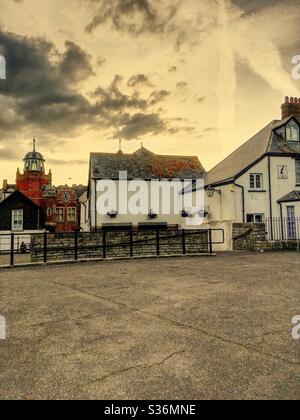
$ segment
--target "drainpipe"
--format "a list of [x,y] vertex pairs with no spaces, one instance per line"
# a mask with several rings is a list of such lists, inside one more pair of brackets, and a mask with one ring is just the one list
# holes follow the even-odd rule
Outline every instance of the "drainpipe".
[[272,157],[268,156],[268,169],[269,187],[269,197],[270,213],[270,217],[271,221],[270,225],[271,229],[271,237],[272,241],[274,239],[273,226],[273,217],[272,200],[272,191],[271,174],[271,158]]
[[94,179],[94,189],[95,187],[94,195],[94,199],[95,203],[94,203],[95,219],[95,232],[97,232],[97,181],[98,180]]
[[235,181],[233,184],[234,185],[237,187],[241,189],[242,193],[242,211],[243,219],[243,223],[245,223],[245,193],[244,186],[241,185],[236,183]]
[[283,214],[282,203],[280,203],[280,213],[281,225],[282,237],[283,242],[284,240],[284,227],[283,218]]

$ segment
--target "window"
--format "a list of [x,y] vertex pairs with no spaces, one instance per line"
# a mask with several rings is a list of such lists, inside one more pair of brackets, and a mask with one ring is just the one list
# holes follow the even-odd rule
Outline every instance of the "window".
[[250,174],[250,189],[255,190],[261,190],[263,187],[263,175],[261,174]]
[[49,208],[47,210],[47,216],[50,217],[52,216],[52,210],[53,209]]
[[248,214],[247,217],[247,223],[263,223],[264,221],[264,214]]
[[297,123],[290,123],[286,128],[286,135],[287,141],[299,141],[299,127],[295,124]]
[[59,223],[63,223],[64,221],[64,208],[58,208],[56,209],[57,221]]
[[299,184],[300,186],[300,160],[296,160],[296,184]]
[[68,222],[76,222],[76,208],[68,208],[67,211],[67,218]]
[[12,210],[12,230],[15,231],[22,231],[23,229],[23,210]]
[[296,239],[297,237],[297,228],[295,212],[295,206],[287,206],[287,220],[288,238],[291,239]]

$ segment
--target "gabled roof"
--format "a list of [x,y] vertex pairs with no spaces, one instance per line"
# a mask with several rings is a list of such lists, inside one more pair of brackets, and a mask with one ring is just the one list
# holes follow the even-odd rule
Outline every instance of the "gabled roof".
[[10,201],[15,197],[18,196],[24,201],[30,202],[33,206],[40,208],[42,208],[33,201],[21,192],[18,190],[17,190],[11,194],[0,203],[0,207],[6,204]]
[[127,171],[127,175],[128,179],[142,179],[146,180],[166,178],[171,179],[177,178],[182,179],[198,179],[203,177],[205,171],[197,156],[178,156],[156,155],[142,146],[139,150],[132,154],[114,153],[91,153],[90,160],[90,174],[93,179],[119,179],[119,171]]
[[300,191],[293,191],[291,192],[280,199],[279,198],[278,203],[291,202],[296,201],[300,201]]
[[293,119],[299,123],[293,115],[283,120],[274,120],[253,137],[241,146],[221,162],[208,172],[205,183],[208,185],[212,185],[220,183],[232,182],[245,170],[261,158],[267,153],[271,152],[276,153],[300,153],[300,142],[293,144],[285,141],[283,137],[276,133],[276,131]]

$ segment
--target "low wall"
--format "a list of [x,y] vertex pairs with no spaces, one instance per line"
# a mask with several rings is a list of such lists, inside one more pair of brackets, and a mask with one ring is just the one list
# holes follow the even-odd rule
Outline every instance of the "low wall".
[[[157,243],[157,232],[155,231],[117,231],[102,233],[78,233],[77,248],[78,259],[97,258],[112,258],[145,256],[160,255],[182,255],[184,248],[183,242],[185,242],[185,250],[187,254],[192,254],[205,253],[209,252],[208,241],[208,232],[205,230],[189,231],[185,231],[185,241],[183,240],[182,231],[166,231],[159,231],[159,247]],[[47,261],[71,260],[75,258],[75,233],[63,233],[61,234],[47,234]],[[31,243],[31,258],[32,262],[40,262],[44,260],[44,235],[33,235]]]
[[263,251],[274,250],[295,250],[299,249],[299,244],[296,240],[282,241],[279,240],[275,241],[267,241],[266,228],[265,224],[237,223],[233,223],[232,228],[233,250],[239,250],[258,251],[265,250]]
[[266,229],[265,224],[239,223],[233,223],[232,228],[233,250],[245,250],[254,251],[265,250],[268,246],[266,238]]

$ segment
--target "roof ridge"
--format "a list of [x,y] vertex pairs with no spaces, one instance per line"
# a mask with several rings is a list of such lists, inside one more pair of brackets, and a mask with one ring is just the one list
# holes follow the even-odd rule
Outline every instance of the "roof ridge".
[[234,154],[238,151],[244,146],[248,143],[250,142],[262,132],[269,126],[271,126],[277,120],[273,120],[258,132],[239,146],[239,147],[234,150],[221,161],[208,171],[208,174],[228,159]]
[[[162,157],[173,158],[171,157],[178,158],[185,158],[196,159],[200,160],[198,155],[179,155],[157,154],[150,152],[154,156],[158,157]],[[119,154],[117,151],[116,153],[112,152],[90,152],[90,156],[95,155],[99,155],[103,156],[107,155],[114,156],[135,156],[136,152],[132,153],[127,153]]]

